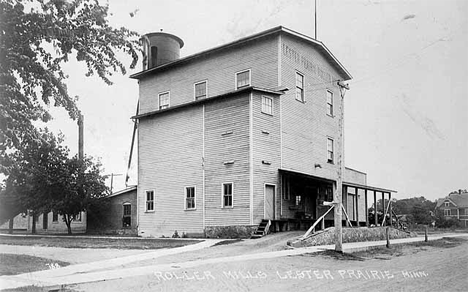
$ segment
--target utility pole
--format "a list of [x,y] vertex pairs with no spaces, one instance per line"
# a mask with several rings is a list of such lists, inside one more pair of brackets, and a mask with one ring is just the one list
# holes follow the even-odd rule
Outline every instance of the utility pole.
[[341,102],[339,120],[339,137],[338,142],[338,152],[337,167],[338,165],[336,187],[334,199],[335,204],[334,213],[334,221],[336,241],[335,244],[335,251],[342,253],[342,206],[343,186],[344,162],[344,102],[345,90],[349,90],[349,85],[342,82],[343,81],[338,81],[337,85],[338,85],[340,90]]
[[81,113],[78,118],[78,125],[79,131],[78,136],[78,154],[79,160],[83,161],[84,157],[84,117]]
[[113,191],[113,182],[114,176],[120,176],[124,174],[119,174],[111,173],[111,181],[110,192],[112,195]]
[[315,0],[315,18],[314,16],[315,22],[315,38],[317,41],[317,0]]

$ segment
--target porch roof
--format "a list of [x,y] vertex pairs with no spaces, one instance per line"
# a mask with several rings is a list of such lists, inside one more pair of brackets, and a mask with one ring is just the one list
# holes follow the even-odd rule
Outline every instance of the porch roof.
[[368,190],[373,191],[388,193],[397,193],[397,191],[393,190],[376,187],[365,185],[349,182],[343,182],[343,185],[346,186],[351,187]]
[[298,175],[299,176],[306,177],[308,178],[317,180],[332,183],[336,181],[327,178],[321,177],[316,176],[305,173],[300,172],[286,169],[282,168],[277,169],[281,172],[288,174]]
[[[388,193],[397,193],[397,191],[388,189],[365,185],[349,182],[348,182],[343,181],[343,186],[345,186],[374,191]],[[281,168],[279,168],[279,171],[288,174],[292,174],[317,180],[332,183],[336,182],[336,180],[328,179],[329,178],[320,177],[292,170]]]

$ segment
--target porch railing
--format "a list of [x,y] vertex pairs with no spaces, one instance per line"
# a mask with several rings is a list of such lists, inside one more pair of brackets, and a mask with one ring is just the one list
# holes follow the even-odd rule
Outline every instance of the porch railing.
[[[335,206],[336,205],[331,205],[329,209],[320,217],[317,220],[307,231],[302,237],[302,239],[303,239],[307,238],[311,234],[315,233],[315,228],[319,223],[323,223],[321,224],[321,228],[322,230],[326,229],[324,227],[325,217]],[[351,227],[353,227],[351,222],[343,205],[341,205],[342,211],[344,212],[346,219],[347,224]]]
[[336,206],[332,205],[331,205],[329,209],[320,217],[315,222],[307,231],[302,237],[302,239],[304,239],[308,237],[311,234],[315,233],[315,227],[321,222],[323,222],[322,225],[322,230],[324,229],[324,219],[327,214]]

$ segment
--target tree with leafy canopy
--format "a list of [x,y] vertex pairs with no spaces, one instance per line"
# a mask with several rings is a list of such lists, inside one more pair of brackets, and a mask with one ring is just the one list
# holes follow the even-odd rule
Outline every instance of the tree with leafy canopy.
[[31,210],[33,219],[32,230],[35,234],[35,224],[37,215],[49,210],[50,195],[55,191],[60,191],[54,176],[54,173],[67,158],[69,150],[61,146],[62,137],[56,138],[53,134],[46,130],[39,132],[37,139],[27,141],[22,147],[22,151],[15,151],[11,156],[13,162],[10,167],[8,176],[5,182],[5,191],[0,195],[0,200],[2,207],[2,217],[12,218],[19,213]]
[[70,96],[65,83],[67,77],[61,66],[75,55],[77,61],[86,63],[87,69],[86,77],[96,74],[107,84],[111,84],[110,77],[114,72],[126,73],[126,67],[117,57],[118,51],[132,56],[130,68],[134,68],[138,59],[138,34],[125,28],[112,28],[108,21],[108,6],[101,5],[95,0],[1,0],[0,5],[0,173],[8,174],[14,163],[12,152],[23,151],[24,146],[40,136],[33,122],[38,121],[47,122],[52,118],[46,107],[51,105],[64,108],[72,119],[77,119],[79,112],[76,104],[77,98]]
[[15,198],[19,201],[12,207],[19,206],[32,211],[33,222],[32,230],[35,234],[35,219],[38,215],[52,211],[62,216],[63,220],[67,226],[68,234],[72,234],[71,223],[80,212],[85,211],[102,197],[108,193],[108,189],[105,185],[105,176],[101,175],[101,165],[88,157],[80,160],[77,156],[69,158],[69,150],[61,145],[62,140],[46,130],[40,133],[39,138],[24,146],[22,151],[15,152],[15,162],[6,180],[5,197]]
[[94,204],[99,203],[99,199],[105,197],[108,193],[108,189],[105,184],[105,176],[101,175],[101,164],[93,162],[92,158],[86,157],[82,160],[76,156],[70,159],[67,159],[63,165],[63,169],[56,173],[59,183],[61,191],[52,193],[53,197],[51,198],[50,209],[62,216],[68,230],[68,234],[72,234],[71,223],[80,212],[87,211],[89,207]]

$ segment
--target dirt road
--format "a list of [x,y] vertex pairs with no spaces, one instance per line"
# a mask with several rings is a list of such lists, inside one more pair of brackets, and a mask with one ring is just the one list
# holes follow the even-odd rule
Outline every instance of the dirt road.
[[422,244],[399,247],[394,247],[390,250],[382,250],[341,256],[330,252],[298,256],[230,263],[229,262],[198,266],[190,269],[177,269],[170,271],[153,271],[152,275],[76,285],[71,288],[81,291],[294,291],[436,291],[465,291],[468,284],[468,237],[454,239],[449,239],[428,245]]

